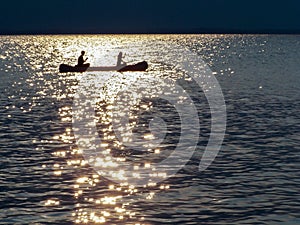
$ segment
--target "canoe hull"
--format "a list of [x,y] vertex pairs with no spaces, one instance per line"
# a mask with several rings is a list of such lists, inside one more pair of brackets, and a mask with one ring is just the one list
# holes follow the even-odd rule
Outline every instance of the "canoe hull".
[[89,71],[96,71],[94,72],[101,71],[117,71],[122,68],[124,67],[122,66],[103,66],[101,67],[90,67],[86,70]]
[[84,64],[84,65],[80,67],[76,66],[72,66],[65,64],[61,64],[59,67],[59,71],[60,73],[71,72],[84,72],[89,68],[90,64]]
[[131,65],[123,66],[117,66],[99,67],[90,67],[90,64],[83,64],[85,65],[81,67],[66,65],[68,64],[61,64],[59,67],[59,72],[61,73],[74,72],[78,72],[95,71],[116,71],[120,72],[131,71],[145,71],[148,67],[148,63],[145,61],[144,61]]
[[132,65],[130,65],[126,66],[118,70],[118,72],[133,71],[145,71],[148,67],[148,63],[145,61],[143,61],[136,64]]

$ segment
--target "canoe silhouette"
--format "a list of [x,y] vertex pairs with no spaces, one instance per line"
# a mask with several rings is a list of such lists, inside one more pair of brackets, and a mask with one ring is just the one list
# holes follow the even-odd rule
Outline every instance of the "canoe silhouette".
[[59,67],[59,72],[61,73],[74,72],[78,72],[95,71],[116,71],[120,72],[131,71],[145,71],[148,67],[148,63],[145,61],[140,62],[132,65],[123,66],[125,65],[118,66],[114,66],[98,67],[90,67],[90,64],[83,64],[85,65],[80,67],[76,66],[72,66],[65,64],[61,64]]
[[143,62],[140,62],[136,64],[132,65],[128,65],[118,70],[118,72],[133,71],[145,71],[148,67],[148,63],[145,61],[141,61]]
[[71,72],[84,72],[89,68],[90,64],[88,63],[86,64],[85,64],[82,66],[72,66],[65,64],[61,64],[59,67],[59,71],[60,73]]

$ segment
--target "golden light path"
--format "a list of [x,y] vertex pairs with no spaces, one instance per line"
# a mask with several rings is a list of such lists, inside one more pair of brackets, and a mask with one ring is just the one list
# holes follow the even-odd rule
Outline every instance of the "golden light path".
[[[102,137],[103,142],[100,147],[104,148],[108,157],[100,158],[96,158],[95,165],[111,169],[112,176],[124,181],[118,185],[104,179],[89,167],[89,163],[82,156],[82,151],[78,149],[74,143],[74,138],[71,125],[72,117],[72,108],[69,104],[61,106],[58,110],[61,122],[66,124],[65,132],[54,136],[52,140],[61,142],[71,145],[70,149],[64,149],[54,152],[53,155],[60,157],[66,160],[65,165],[57,164],[53,165],[53,172],[54,176],[61,176],[67,171],[82,171],[74,181],[73,189],[74,191],[74,197],[77,201],[73,214],[74,222],[80,224],[145,224],[143,215],[134,211],[131,206],[137,198],[147,200],[153,199],[157,191],[166,190],[171,187],[167,184],[162,184],[158,186],[154,183],[150,183],[141,190],[127,183],[122,170],[117,168],[116,164],[112,157],[118,162],[125,161],[129,153],[123,145],[121,141],[130,142],[130,136],[125,140],[118,140],[114,134],[112,123],[112,113],[115,96],[124,83],[130,79],[137,79],[144,74],[139,73],[133,74],[112,74],[110,80],[103,95],[97,104],[97,108],[95,113],[99,127],[98,130]],[[84,41],[78,41],[78,38],[70,37],[65,40],[66,44],[57,43],[60,45],[60,52],[64,53],[63,58],[68,59],[78,55],[78,51],[83,49],[88,53],[89,61],[94,65],[115,65],[117,53],[126,46],[133,43],[141,42],[141,36],[120,37],[110,36],[100,36],[103,38],[99,38],[92,36],[83,36]],[[72,98],[76,92],[78,81],[87,74],[72,74],[69,76],[60,76],[60,82],[66,85],[66,91],[55,93],[52,97],[60,101],[68,98]],[[130,62],[137,57],[141,57],[142,51],[138,47],[126,49],[126,60]],[[138,112],[141,110],[144,112],[151,109],[151,103],[137,102],[134,111]],[[151,168],[151,160],[141,163],[137,163],[135,167],[135,177],[139,178],[139,167]],[[138,114],[131,113],[130,118],[132,128],[136,126],[138,122]],[[60,200],[54,199],[49,199],[44,206],[58,205]],[[162,153],[161,148],[149,149],[149,153],[153,155],[158,155]],[[151,133],[145,133],[143,136],[145,140],[150,140],[154,138]],[[166,176],[163,173],[155,172],[152,176]]]

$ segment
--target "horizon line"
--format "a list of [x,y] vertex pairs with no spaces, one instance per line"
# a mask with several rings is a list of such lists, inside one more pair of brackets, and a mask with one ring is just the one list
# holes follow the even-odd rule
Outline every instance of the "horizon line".
[[148,29],[141,30],[129,29],[126,31],[122,30],[118,31],[114,30],[109,30],[107,29],[103,31],[99,31],[98,29],[90,29],[79,31],[81,30],[74,30],[64,31],[59,28],[57,29],[52,29],[47,31],[38,29],[26,30],[10,30],[8,29],[0,30],[0,36],[3,35],[72,35],[95,34],[99,35],[104,34],[119,34],[117,35],[126,34],[258,34],[256,35],[263,34],[300,34],[300,29],[274,29],[270,28],[264,29],[245,29],[233,28],[229,29],[223,28],[203,28],[181,29],[176,30],[164,28],[164,29],[150,30],[152,29],[146,30]]
[[278,31],[267,32],[263,31],[253,31],[249,32],[241,31],[236,31],[226,32],[216,31],[214,32],[98,32],[46,32],[7,32],[1,33],[0,31],[0,36],[7,36],[28,35],[173,35],[171,34],[178,35],[193,34],[197,35],[208,34],[215,35],[213,34],[226,35],[231,35],[229,34],[236,35],[300,35],[300,31],[284,31],[286,32]]

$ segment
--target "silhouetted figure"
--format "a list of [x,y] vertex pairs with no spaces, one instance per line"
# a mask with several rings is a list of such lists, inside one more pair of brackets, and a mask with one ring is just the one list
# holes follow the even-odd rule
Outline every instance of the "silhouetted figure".
[[118,55],[117,60],[117,67],[122,66],[126,66],[126,62],[123,61],[123,54],[121,51]]
[[88,58],[87,58],[84,60],[83,56],[85,55],[85,51],[82,51],[81,54],[78,59],[78,64],[75,66],[80,67],[86,66],[88,65],[83,63],[86,62]]

